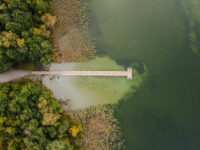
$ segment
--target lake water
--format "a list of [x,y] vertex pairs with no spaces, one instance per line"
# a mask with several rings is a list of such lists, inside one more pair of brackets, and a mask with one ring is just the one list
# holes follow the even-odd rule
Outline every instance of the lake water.
[[133,93],[125,96],[118,104],[115,111],[117,117],[120,121],[126,144],[126,150],[199,150],[200,148],[200,67],[200,58],[193,53],[189,47],[188,32],[187,22],[180,4],[179,0],[90,0],[91,16],[91,33],[95,40],[98,54],[103,56],[105,55],[116,61],[120,65],[127,67],[137,62],[137,69],[142,70],[144,63],[148,69],[147,78],[139,88]]
[[[112,104],[116,103],[127,94],[135,92],[137,88],[142,82],[146,75],[145,73],[141,76],[134,70],[133,72],[134,80],[129,80],[125,77],[77,77],[61,76],[57,76],[52,79],[52,76],[43,76],[43,83],[47,86],[52,89],[55,97],[59,99],[70,99],[72,104],[71,109],[76,109],[85,108],[89,106],[103,104]],[[76,63],[51,64],[50,70],[54,71],[73,70],[125,70],[124,66],[117,65],[117,63],[113,60],[108,57],[104,56],[105,57],[96,57],[88,62]]]
[[[188,24],[180,3],[181,0],[90,0],[89,4],[91,19],[90,28],[90,32],[95,41],[97,49],[97,56],[93,59],[87,62],[81,63],[73,63],[51,64],[50,70],[124,70],[129,66],[133,67],[133,80],[128,80],[124,77],[71,77],[57,76],[52,80],[52,76],[47,76],[43,77],[43,83],[53,90],[55,97],[59,98],[72,100],[72,109],[76,109],[85,108],[92,105],[107,104],[116,104],[115,113],[121,124],[127,150],[200,150],[200,58],[192,52],[189,46],[188,30]],[[30,74],[30,72],[15,70],[0,75],[0,82],[13,80]]]
[[188,24],[179,0],[90,0],[89,5],[91,18],[90,31],[92,36],[95,40],[98,56],[88,62],[82,63],[74,63],[52,64],[50,70],[124,70],[129,66],[133,67],[133,80],[128,80],[125,78],[91,77],[56,77],[52,81],[48,75],[43,78],[43,82],[53,90],[54,94],[57,98],[68,99],[72,99],[72,109],[84,108],[92,105],[107,104],[116,104],[115,113],[121,124],[127,150],[200,150],[200,144],[200,57],[194,54],[189,46],[188,31]]

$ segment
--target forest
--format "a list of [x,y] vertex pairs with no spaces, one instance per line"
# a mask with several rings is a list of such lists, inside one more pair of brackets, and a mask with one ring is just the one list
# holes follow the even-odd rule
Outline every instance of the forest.
[[49,12],[50,2],[49,0],[0,0],[0,72],[4,72],[9,70],[14,64],[19,63],[32,63],[45,65],[51,62],[52,46],[50,40],[51,31],[56,22],[56,17]]
[[1,150],[68,150],[81,149],[75,141],[82,129],[82,127],[80,124],[72,122],[67,114],[62,110],[61,106],[52,95],[52,94],[46,87],[42,86],[39,82],[26,79],[13,83],[0,83],[0,147]]

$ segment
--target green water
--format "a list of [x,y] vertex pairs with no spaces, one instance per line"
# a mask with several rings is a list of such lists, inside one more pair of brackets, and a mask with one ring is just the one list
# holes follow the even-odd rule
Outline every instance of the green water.
[[[58,76],[53,78],[52,76],[45,76],[42,78],[42,82],[53,91],[55,97],[59,99],[70,99],[72,105],[71,109],[79,109],[88,107],[93,105],[93,106],[105,104],[115,104],[122,98],[126,95],[131,92],[132,93],[136,91],[137,87],[139,87],[146,76],[146,72],[141,75],[135,70],[133,70],[134,80],[127,80],[127,77],[86,77],[64,76]],[[104,57],[94,57],[93,59],[86,62],[76,63],[52,63],[50,67],[51,72],[52,71],[75,70],[125,70],[124,66],[120,66],[113,60],[106,56]]]
[[[147,78],[135,93],[126,96],[119,102],[115,111],[117,117],[120,121],[126,144],[126,150],[200,150],[200,61],[200,57],[193,54],[189,46],[187,21],[181,8],[179,0],[91,0],[90,4],[91,12],[91,34],[96,40],[96,44],[99,55],[106,55],[113,59],[120,65],[129,66],[136,62],[142,66],[145,64],[148,69],[148,74]],[[136,68],[140,70],[141,67]]]

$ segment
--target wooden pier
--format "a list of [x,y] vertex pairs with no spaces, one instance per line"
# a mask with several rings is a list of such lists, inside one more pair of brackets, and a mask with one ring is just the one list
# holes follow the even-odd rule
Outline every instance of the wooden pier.
[[55,75],[72,76],[104,76],[119,77],[123,77],[123,76],[127,77],[127,79],[131,80],[132,78],[132,68],[127,68],[127,71],[35,71],[31,72],[32,74],[37,75]]

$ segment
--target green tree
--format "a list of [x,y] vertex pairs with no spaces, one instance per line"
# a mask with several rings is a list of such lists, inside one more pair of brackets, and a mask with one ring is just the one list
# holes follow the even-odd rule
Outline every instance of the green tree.
[[51,138],[55,138],[57,135],[57,130],[55,126],[50,126],[46,128],[46,132],[50,137]]
[[5,3],[1,3],[0,6],[0,11],[3,12],[7,11],[8,8],[7,7]]
[[33,36],[27,40],[27,44],[29,49],[29,59],[31,62],[35,62],[40,63],[45,65],[46,64],[50,62],[51,60],[51,55],[50,55],[52,51],[52,49],[50,43],[42,38],[41,36],[35,35]]
[[[69,118],[62,111],[60,106],[57,106],[57,102],[52,102],[56,100],[52,97],[52,93],[48,89],[38,83],[38,82],[26,81],[27,80],[16,83],[0,83],[0,139],[5,138],[3,145],[6,150],[45,150],[49,149],[66,150],[71,150],[74,146],[67,139],[69,136],[69,127],[72,126],[70,121],[69,123]],[[56,104],[55,110],[52,106]]]
[[10,21],[10,14],[6,13],[2,14],[0,14],[0,23],[1,25],[5,25],[6,23]]
[[47,1],[43,0],[33,0],[30,4],[31,7],[36,11],[46,12],[49,8],[49,5]]
[[6,55],[5,56],[4,49],[3,51],[0,47],[0,73],[3,72],[4,72],[11,69],[12,65],[12,63]]
[[26,150],[42,150],[43,149],[42,146],[41,147],[38,143],[27,137],[28,138],[24,138],[23,141],[26,147]]
[[1,103],[0,108],[0,113],[3,114],[4,114],[5,110],[6,110],[7,104],[9,100],[6,93],[3,93],[1,90],[0,92],[0,105]]
[[16,23],[20,23],[18,24],[22,25],[23,29],[26,30],[30,28],[32,25],[33,27],[32,13],[27,11],[27,12],[22,11],[17,9],[13,10],[13,11],[11,15],[12,17],[12,21]]
[[6,29],[11,31],[15,33],[19,33],[23,31],[24,30],[22,25],[18,23],[14,22],[7,22],[6,25]]
[[46,149],[49,150],[67,150],[67,146],[64,141],[65,140],[53,140],[55,141],[50,141],[47,145]]
[[[51,44],[49,40],[51,32],[49,28],[53,26],[56,21],[56,17],[50,14],[45,12],[48,12],[50,0],[1,0],[0,3],[0,49],[4,52],[0,52],[0,73],[9,70],[16,63],[20,63],[24,62],[29,63],[35,63],[45,65],[51,62],[52,49]],[[37,29],[38,32],[35,32],[34,29]]]
[[28,9],[28,4],[23,0],[9,0],[8,7],[9,10],[19,9],[24,11],[28,11],[29,7]]

